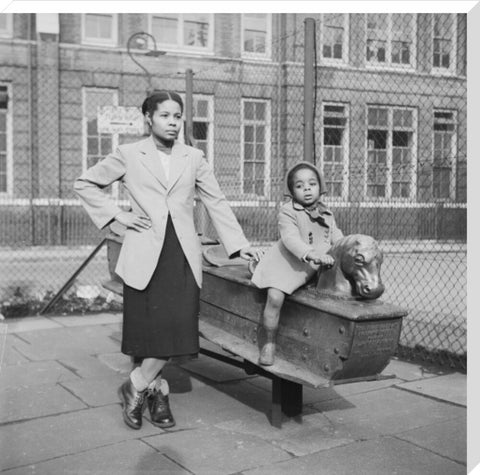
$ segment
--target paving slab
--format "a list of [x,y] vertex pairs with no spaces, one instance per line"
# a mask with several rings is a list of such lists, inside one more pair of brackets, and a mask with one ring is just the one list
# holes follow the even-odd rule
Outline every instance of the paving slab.
[[458,373],[453,373],[444,376],[440,376],[412,382],[397,384],[399,388],[452,403],[467,407],[467,379],[466,375]]
[[[304,405],[315,404],[313,403],[342,398],[355,394],[365,393],[394,386],[403,382],[401,379],[387,379],[385,380],[348,383],[335,386],[315,389],[305,386],[303,388],[303,401]],[[248,382],[267,391],[271,391],[271,379],[259,376],[248,380]]]
[[118,344],[109,337],[112,331],[100,325],[98,326],[74,327],[66,327],[60,326],[54,329],[24,332],[20,335],[26,344],[22,346],[21,351],[28,358],[34,360],[54,360],[66,357],[92,355],[103,353],[114,352],[119,350]]
[[247,414],[241,419],[234,420],[218,423],[215,427],[237,433],[246,434],[254,436],[270,442],[274,445],[296,456],[301,456],[353,442],[353,439],[346,439],[338,436],[334,427],[325,415],[317,413],[300,418],[287,418],[283,421],[281,429],[274,427],[254,414]]
[[100,314],[91,314],[78,316],[74,315],[70,316],[55,316],[49,317],[52,321],[57,323],[63,326],[72,327],[80,326],[99,325],[107,325],[116,324],[122,320],[122,314],[98,313]]
[[132,363],[132,359],[128,356],[123,354],[117,351],[110,353],[100,353],[97,357],[100,362],[112,370],[120,373],[126,375],[130,373],[133,367]]
[[[170,398],[170,406],[177,422],[176,427],[172,430],[181,430],[189,428],[196,428],[205,425],[211,425],[230,420],[242,418],[251,411],[258,418],[263,420],[268,424],[268,414],[266,414],[260,409],[265,409],[261,404],[257,404],[257,407],[253,407],[240,398],[238,399],[216,387],[204,386],[188,392],[172,394]],[[255,394],[251,394],[252,399],[255,398]]]
[[260,465],[267,465],[292,458],[287,452],[255,437],[212,427],[203,427],[198,429],[173,433],[168,433],[144,439],[151,445],[177,463],[197,475],[231,474],[241,472]]
[[56,361],[37,361],[2,367],[0,374],[0,387],[8,388],[30,387],[38,385],[51,384],[78,379],[78,376],[66,368]]
[[118,403],[119,399],[117,393],[118,388],[125,379],[120,375],[114,373],[106,377],[95,379],[81,379],[62,383],[60,384],[74,395],[86,405],[91,407],[95,407]]
[[28,388],[23,387],[19,388],[5,388],[0,391],[0,423],[12,422],[26,419],[37,418],[49,415],[64,413],[85,408],[86,406],[76,397],[59,385],[48,385],[42,385],[32,386]]
[[393,357],[390,362],[381,374],[392,374],[396,376],[396,378],[407,381],[411,381],[435,377],[449,372],[436,367],[426,365],[422,365],[414,363],[403,361]]
[[8,470],[2,473],[10,475],[62,475],[69,474],[96,475],[100,474],[109,475],[145,475],[149,474],[170,475],[185,475],[190,473],[139,439],[123,442],[82,452],[78,454],[56,457],[51,460]]
[[344,406],[341,400],[335,400],[314,404],[317,409],[321,410],[346,438],[372,438],[372,432],[378,435],[390,435],[448,420],[463,417],[465,413],[464,408],[441,402],[394,388],[387,388],[382,390],[350,396],[348,400],[348,406]]
[[0,366],[21,364],[29,361],[19,350],[17,346],[25,344],[16,334],[2,335],[0,332]]
[[107,378],[116,372],[102,362],[97,356],[83,355],[78,355],[74,356],[63,356],[59,361],[61,364],[69,369],[81,378],[91,378],[98,379],[103,377]]
[[467,424],[466,415],[463,417],[437,423],[395,435],[396,437],[413,443],[424,448],[455,461],[463,464],[467,464],[467,434],[466,430]]
[[163,431],[145,421],[141,430],[137,431],[126,426],[121,415],[120,403],[99,408],[79,410],[75,412],[6,425],[0,426],[0,447],[2,447],[2,456],[0,460],[0,470],[34,464],[65,455],[70,455],[103,446],[159,433]]
[[25,317],[16,319],[12,319],[4,320],[0,325],[6,325],[6,332],[10,334],[15,333],[29,332],[33,331],[42,330],[46,330],[55,328],[59,328],[62,326],[60,324],[45,317],[36,316],[34,317]]
[[318,452],[307,456],[294,458],[288,461],[243,471],[241,475],[279,475],[283,474],[308,475],[316,474],[327,475],[383,475],[390,474],[413,475],[466,475],[466,467],[422,448],[391,437],[382,437],[377,439],[358,442]]

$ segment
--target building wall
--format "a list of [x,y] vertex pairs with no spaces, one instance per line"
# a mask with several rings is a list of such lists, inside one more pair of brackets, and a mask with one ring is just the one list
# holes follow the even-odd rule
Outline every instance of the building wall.
[[[101,87],[117,89],[119,105],[140,106],[149,83],[126,53],[126,41],[134,33],[149,28],[146,14],[118,14],[118,43],[116,47],[98,47],[81,45],[81,14],[59,14],[60,33],[58,38],[32,34],[33,42],[28,42],[28,14],[14,14],[14,39],[0,39],[0,56],[2,60],[0,83],[11,84],[13,111],[14,149],[13,198],[45,197],[50,198],[73,198],[72,183],[82,170],[82,87]],[[215,122],[214,165],[219,181],[226,186],[231,197],[238,198],[238,179],[241,167],[240,146],[240,98],[271,98],[272,137],[271,154],[272,200],[282,197],[284,172],[294,162],[302,158],[303,136],[303,95],[304,23],[308,16],[320,21],[320,14],[273,15],[272,24],[273,48],[271,61],[246,61],[241,58],[241,16],[237,14],[215,14],[214,53],[209,55],[171,53],[158,59],[143,57],[142,62],[153,73],[152,87],[185,91],[185,79],[181,72],[190,67],[194,72],[194,93],[214,95],[214,118]],[[365,162],[366,108],[368,104],[381,104],[410,106],[418,109],[418,136],[425,138],[418,143],[417,198],[421,202],[431,200],[432,116],[434,108],[454,109],[458,112],[456,202],[466,201],[466,95],[457,93],[465,88],[466,56],[466,15],[459,15],[457,21],[457,74],[452,76],[431,75],[432,41],[432,16],[425,14],[417,15],[417,66],[415,71],[402,71],[371,69],[365,64],[365,14],[350,14],[349,19],[348,65],[328,66],[319,61],[317,110],[324,101],[338,101],[349,105],[350,168],[359,167]],[[352,173],[349,200],[362,202],[363,177]],[[320,139],[320,120],[316,121],[317,147]],[[28,68],[32,71],[30,93]],[[35,27],[35,15],[31,15],[32,27]],[[316,38],[319,45],[320,32],[317,27]]]

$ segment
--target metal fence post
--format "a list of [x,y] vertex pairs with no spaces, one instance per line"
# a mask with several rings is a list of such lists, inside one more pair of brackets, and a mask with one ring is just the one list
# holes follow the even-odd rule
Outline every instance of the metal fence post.
[[[195,146],[195,140],[193,134],[193,70],[189,68],[185,70],[185,81],[186,79],[185,88],[185,141],[188,145]],[[207,228],[207,212],[202,202],[198,199],[196,199],[197,217],[197,230],[200,235],[204,235]]]
[[193,70],[189,68],[186,71],[186,75],[185,114],[186,123],[185,124],[185,140],[188,145],[194,145],[193,132]]
[[314,124],[314,103],[313,99],[314,95],[314,46],[315,20],[311,18],[306,18],[305,23],[304,69],[304,160],[315,163],[315,158],[313,154]]

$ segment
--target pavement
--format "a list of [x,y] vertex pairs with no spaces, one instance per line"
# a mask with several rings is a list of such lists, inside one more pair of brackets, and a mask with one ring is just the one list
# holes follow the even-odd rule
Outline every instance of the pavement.
[[[383,374],[396,377],[372,382],[360,382],[319,389],[304,388],[303,415],[284,419],[281,430],[270,425],[271,382],[264,377],[246,374],[243,370],[202,355],[198,359],[182,364],[169,364],[164,371],[171,387],[170,401],[177,425],[169,430],[158,429],[149,422],[147,409],[142,430],[132,430],[124,424],[116,391],[131,369],[131,360],[120,352],[121,314],[100,314],[84,316],[34,317],[0,322],[0,472],[7,474],[206,474],[258,475],[269,474],[466,474],[466,375],[393,359]],[[216,349],[202,339],[201,346]]]

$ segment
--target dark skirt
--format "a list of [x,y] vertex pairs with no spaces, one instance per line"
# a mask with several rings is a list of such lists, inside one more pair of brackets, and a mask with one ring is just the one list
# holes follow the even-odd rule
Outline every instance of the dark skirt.
[[196,356],[199,350],[198,319],[200,290],[198,286],[178,240],[170,215],[167,221],[165,240],[156,268],[148,285],[144,290],[138,290],[124,284],[123,324],[122,353],[139,358],[153,357],[158,358],[165,358],[183,356]]

